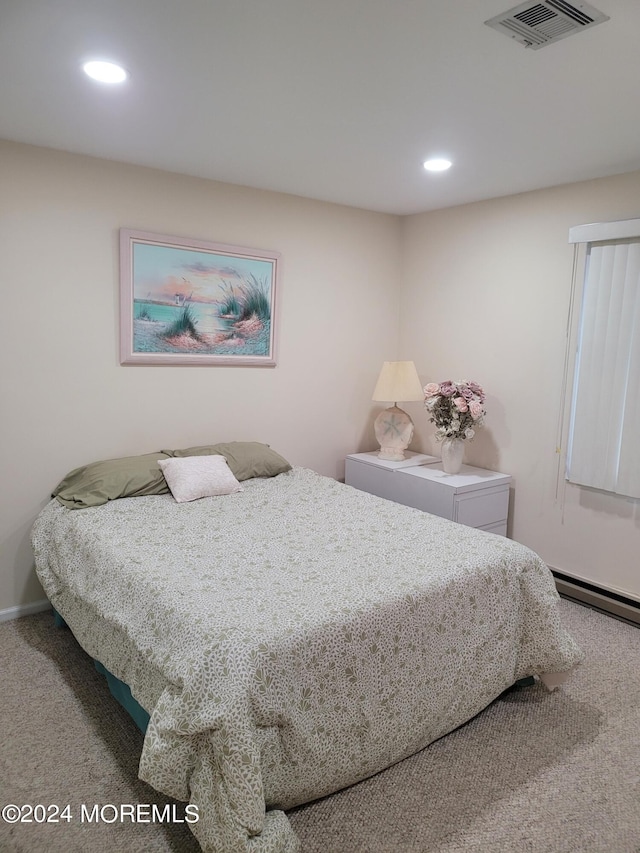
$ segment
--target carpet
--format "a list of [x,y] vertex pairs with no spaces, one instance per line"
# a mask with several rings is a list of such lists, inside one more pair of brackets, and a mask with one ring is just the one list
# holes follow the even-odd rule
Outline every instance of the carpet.
[[[288,813],[305,853],[563,853],[640,853],[640,629],[565,599],[561,605],[566,626],[586,652],[586,660],[567,683],[551,694],[540,685],[509,690],[473,720],[414,756],[353,787]],[[195,853],[199,848],[185,821],[185,808],[136,779],[143,736],[111,696],[104,680],[67,630],[54,629],[51,613],[42,613],[0,624],[0,662],[3,682],[0,697],[0,804],[69,805],[69,821],[24,823],[0,822],[0,850],[4,853],[112,853]],[[141,805],[146,824],[120,818],[121,805]],[[107,806],[100,823],[90,819],[93,805]],[[153,822],[152,805],[166,820]]]

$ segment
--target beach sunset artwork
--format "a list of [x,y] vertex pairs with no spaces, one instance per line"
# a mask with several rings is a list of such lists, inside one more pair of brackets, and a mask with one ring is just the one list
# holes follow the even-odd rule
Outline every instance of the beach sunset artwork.
[[278,253],[150,234],[121,229],[121,363],[168,364],[215,364],[260,366],[275,366],[274,343],[275,300],[279,261]]

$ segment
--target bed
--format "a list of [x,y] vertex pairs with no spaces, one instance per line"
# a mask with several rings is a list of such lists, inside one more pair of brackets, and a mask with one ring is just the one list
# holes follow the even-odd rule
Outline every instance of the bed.
[[557,594],[550,571],[536,554],[515,542],[381,499],[305,469],[287,467],[281,474],[243,478],[241,491],[179,503],[167,488],[73,510],[52,498],[39,515],[31,534],[38,574],[49,598],[85,650],[126,686],[149,717],[138,775],[156,789],[197,808],[199,820],[189,825],[204,851],[294,852],[299,846],[284,811],[353,784],[414,753],[469,720],[520,678],[569,673],[583,655],[559,620]]

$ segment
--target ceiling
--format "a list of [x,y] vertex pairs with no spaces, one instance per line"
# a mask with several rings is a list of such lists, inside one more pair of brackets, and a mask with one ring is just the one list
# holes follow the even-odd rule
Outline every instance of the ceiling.
[[[0,0],[0,137],[125,162],[395,214],[409,214],[544,187],[640,169],[640,2],[636,0],[590,0],[611,20],[534,51],[484,25],[484,21],[518,4],[509,0]],[[123,63],[132,76],[125,86],[109,88],[91,81],[79,71],[82,60],[105,57]],[[447,173],[427,174],[421,166],[427,156],[446,154],[455,164]]]

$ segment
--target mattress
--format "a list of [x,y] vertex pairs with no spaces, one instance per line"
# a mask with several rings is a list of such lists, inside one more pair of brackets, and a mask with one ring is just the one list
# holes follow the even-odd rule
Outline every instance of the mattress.
[[275,477],[246,480],[243,492],[179,504],[169,494],[115,500],[98,507],[72,511],[52,500],[41,512],[31,533],[37,572],[46,593],[85,650],[130,687],[133,697],[150,715],[138,775],[159,791],[197,806],[199,820],[190,826],[204,851],[295,851],[299,846],[284,811],[357,782],[410,755],[472,718],[519,678],[568,672],[583,656],[559,619],[557,592],[550,571],[534,552],[503,537],[480,531],[369,495],[300,467]]

